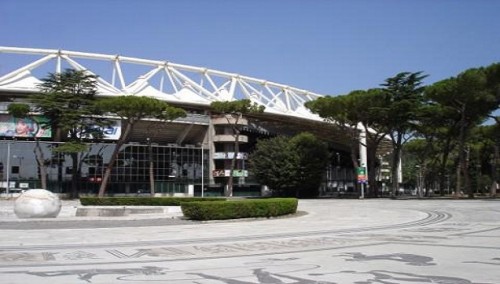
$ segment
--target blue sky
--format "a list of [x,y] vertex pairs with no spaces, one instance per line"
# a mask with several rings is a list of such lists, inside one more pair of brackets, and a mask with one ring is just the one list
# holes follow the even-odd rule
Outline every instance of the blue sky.
[[[483,66],[500,61],[500,1],[472,0],[416,0],[412,1],[386,0],[371,1],[283,0],[179,0],[175,1],[159,0],[100,0],[72,1],[56,0],[46,1],[0,0],[0,45],[7,46],[60,49],[130,56],[205,67],[244,75],[281,83],[326,95],[345,94],[353,90],[376,87],[386,79],[402,71],[423,71],[430,75],[425,83],[430,83],[456,75],[467,68]],[[9,68],[7,61],[0,62],[0,73]]]

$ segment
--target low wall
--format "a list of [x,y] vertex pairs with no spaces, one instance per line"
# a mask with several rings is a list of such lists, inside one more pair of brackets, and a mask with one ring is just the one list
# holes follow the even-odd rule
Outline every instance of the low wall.
[[111,217],[116,216],[116,217],[133,215],[136,214],[156,214],[160,215],[183,214],[179,206],[133,206],[129,207],[125,206],[87,206],[83,207],[78,207],[76,211],[76,217],[97,217],[102,216]]

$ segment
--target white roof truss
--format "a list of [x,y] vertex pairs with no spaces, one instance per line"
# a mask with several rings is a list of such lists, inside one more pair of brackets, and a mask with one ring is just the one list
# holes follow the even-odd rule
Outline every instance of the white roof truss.
[[[40,56],[40,58],[18,69],[5,71],[0,74],[0,91],[12,91],[37,92],[40,79],[33,75],[33,71],[51,62],[56,61],[56,69],[50,72],[61,72],[64,63],[78,70],[84,70],[90,74],[99,75],[98,82],[98,94],[104,96],[131,95],[150,95],[168,102],[180,102],[207,105],[214,101],[236,100],[245,98],[266,107],[266,112],[317,120],[323,120],[317,116],[311,113],[304,107],[304,103],[323,96],[308,91],[284,85],[250,77],[205,68],[160,61],[121,56],[61,50],[8,47],[0,47],[0,55],[15,56],[21,55]],[[132,76],[123,70],[123,63],[149,69],[140,76]],[[92,62],[101,61],[108,62],[109,70],[108,74],[93,69]],[[110,80],[104,79],[107,74]]]

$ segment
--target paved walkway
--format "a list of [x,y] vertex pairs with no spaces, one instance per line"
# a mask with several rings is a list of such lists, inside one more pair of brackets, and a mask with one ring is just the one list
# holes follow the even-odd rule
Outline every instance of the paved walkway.
[[[500,201],[405,200],[301,200],[298,210],[308,212],[297,217],[217,222],[184,222],[175,224],[178,218],[126,217],[110,217],[105,219],[117,226],[104,228],[98,224],[104,220],[84,220],[64,215],[50,222],[54,224],[69,222],[80,224],[87,221],[87,228],[60,226],[32,229],[38,221],[15,221],[6,214],[0,215],[0,283],[170,283],[227,284],[286,283],[307,284],[322,283],[500,283]],[[129,221],[142,222],[142,226],[128,225]],[[9,207],[8,203],[0,202],[0,207]],[[160,220],[165,224],[157,224],[152,220]],[[67,212],[72,205],[65,204]]]

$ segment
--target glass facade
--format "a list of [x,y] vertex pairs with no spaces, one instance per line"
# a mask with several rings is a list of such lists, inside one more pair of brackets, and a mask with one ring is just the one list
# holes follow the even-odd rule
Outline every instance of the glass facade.
[[[189,193],[187,188],[191,185],[194,189],[194,195],[200,195],[202,176],[205,183],[209,180],[208,175],[208,149],[202,156],[201,148],[174,146],[164,146],[152,144],[126,144],[121,148],[109,181],[107,193],[112,195],[119,194],[150,193],[150,172],[151,166],[154,177],[155,192],[168,195]],[[8,183],[10,189],[37,188],[41,187],[39,166],[37,160],[42,160],[47,173],[48,189],[54,192],[62,193],[70,190],[72,174],[72,160],[70,156],[58,153],[54,151],[59,144],[51,142],[39,142],[39,148],[35,142],[5,140],[0,142],[0,178],[1,182],[0,187],[4,190]],[[105,169],[108,164],[115,146],[114,144],[104,143],[88,144],[88,151],[79,154],[79,170],[80,174],[79,189],[81,194],[97,194]],[[42,159],[36,159],[37,154]],[[205,159],[202,164],[202,157]]]

